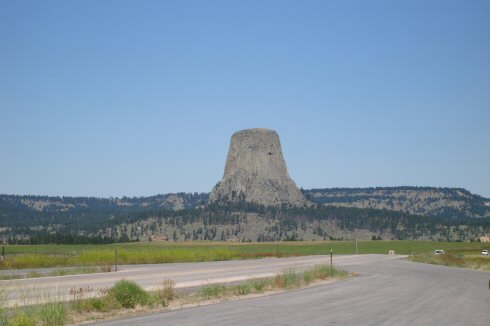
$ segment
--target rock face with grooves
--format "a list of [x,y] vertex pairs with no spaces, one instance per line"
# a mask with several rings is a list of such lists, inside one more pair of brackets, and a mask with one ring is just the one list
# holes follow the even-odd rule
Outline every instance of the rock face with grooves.
[[237,132],[232,136],[223,178],[212,190],[209,203],[221,203],[246,201],[269,206],[279,206],[283,204],[289,204],[293,206],[302,206],[309,203],[290,177],[283,156],[278,134],[274,130],[262,129],[247,129]]

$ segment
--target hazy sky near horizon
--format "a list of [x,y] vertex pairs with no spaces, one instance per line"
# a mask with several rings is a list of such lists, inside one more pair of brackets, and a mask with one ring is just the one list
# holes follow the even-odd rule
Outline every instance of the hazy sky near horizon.
[[416,186],[461,187],[490,198],[490,1],[125,1],[0,1],[0,193],[72,196],[143,196],[174,192],[207,192],[222,178],[231,134],[240,129],[259,127],[274,129],[279,133],[289,173],[300,188],[388,186]]

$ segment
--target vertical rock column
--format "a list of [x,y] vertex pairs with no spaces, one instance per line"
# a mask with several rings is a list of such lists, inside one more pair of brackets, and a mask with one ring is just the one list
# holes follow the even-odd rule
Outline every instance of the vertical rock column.
[[302,206],[309,203],[289,175],[283,155],[278,135],[275,131],[266,129],[246,129],[233,134],[227,158],[223,179],[212,190],[209,203],[234,203],[242,201],[251,202],[268,206],[279,206],[283,204],[289,204],[293,206]]

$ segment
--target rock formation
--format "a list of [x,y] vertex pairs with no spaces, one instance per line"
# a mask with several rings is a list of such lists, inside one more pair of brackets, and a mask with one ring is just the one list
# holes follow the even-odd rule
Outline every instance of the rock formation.
[[232,136],[223,178],[212,190],[210,197],[210,203],[220,203],[245,201],[270,206],[279,206],[283,204],[288,204],[294,206],[302,206],[309,203],[289,175],[283,156],[278,134],[274,130],[262,129],[247,129],[237,132]]

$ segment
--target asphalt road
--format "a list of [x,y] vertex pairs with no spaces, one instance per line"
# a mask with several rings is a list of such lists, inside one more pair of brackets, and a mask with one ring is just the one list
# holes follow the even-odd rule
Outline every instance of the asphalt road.
[[[157,286],[166,278],[170,278],[176,282],[176,288],[193,287],[213,283],[235,282],[253,277],[261,277],[272,276],[289,268],[301,269],[318,264],[324,264],[329,262],[329,256],[303,256],[305,257],[282,258],[270,258],[254,260],[223,261],[213,262],[142,265],[132,265],[120,266],[118,272],[46,277],[41,278],[0,281],[0,288],[7,290],[7,305],[22,305],[56,299],[69,299],[70,288],[90,288],[94,293],[101,289],[111,287],[117,280],[126,279],[134,281],[146,289],[151,289]],[[380,255],[360,255],[358,256],[334,256],[334,264],[340,266],[353,266],[373,262],[396,259],[396,256]]]
[[100,323],[95,325],[133,325],[177,325],[181,326],[216,325],[336,325],[490,325],[490,291],[489,287],[490,273],[442,266],[420,264],[381,256],[355,257],[339,263],[349,270],[361,273],[360,276],[346,281],[329,284],[262,297],[155,314],[141,317]]

